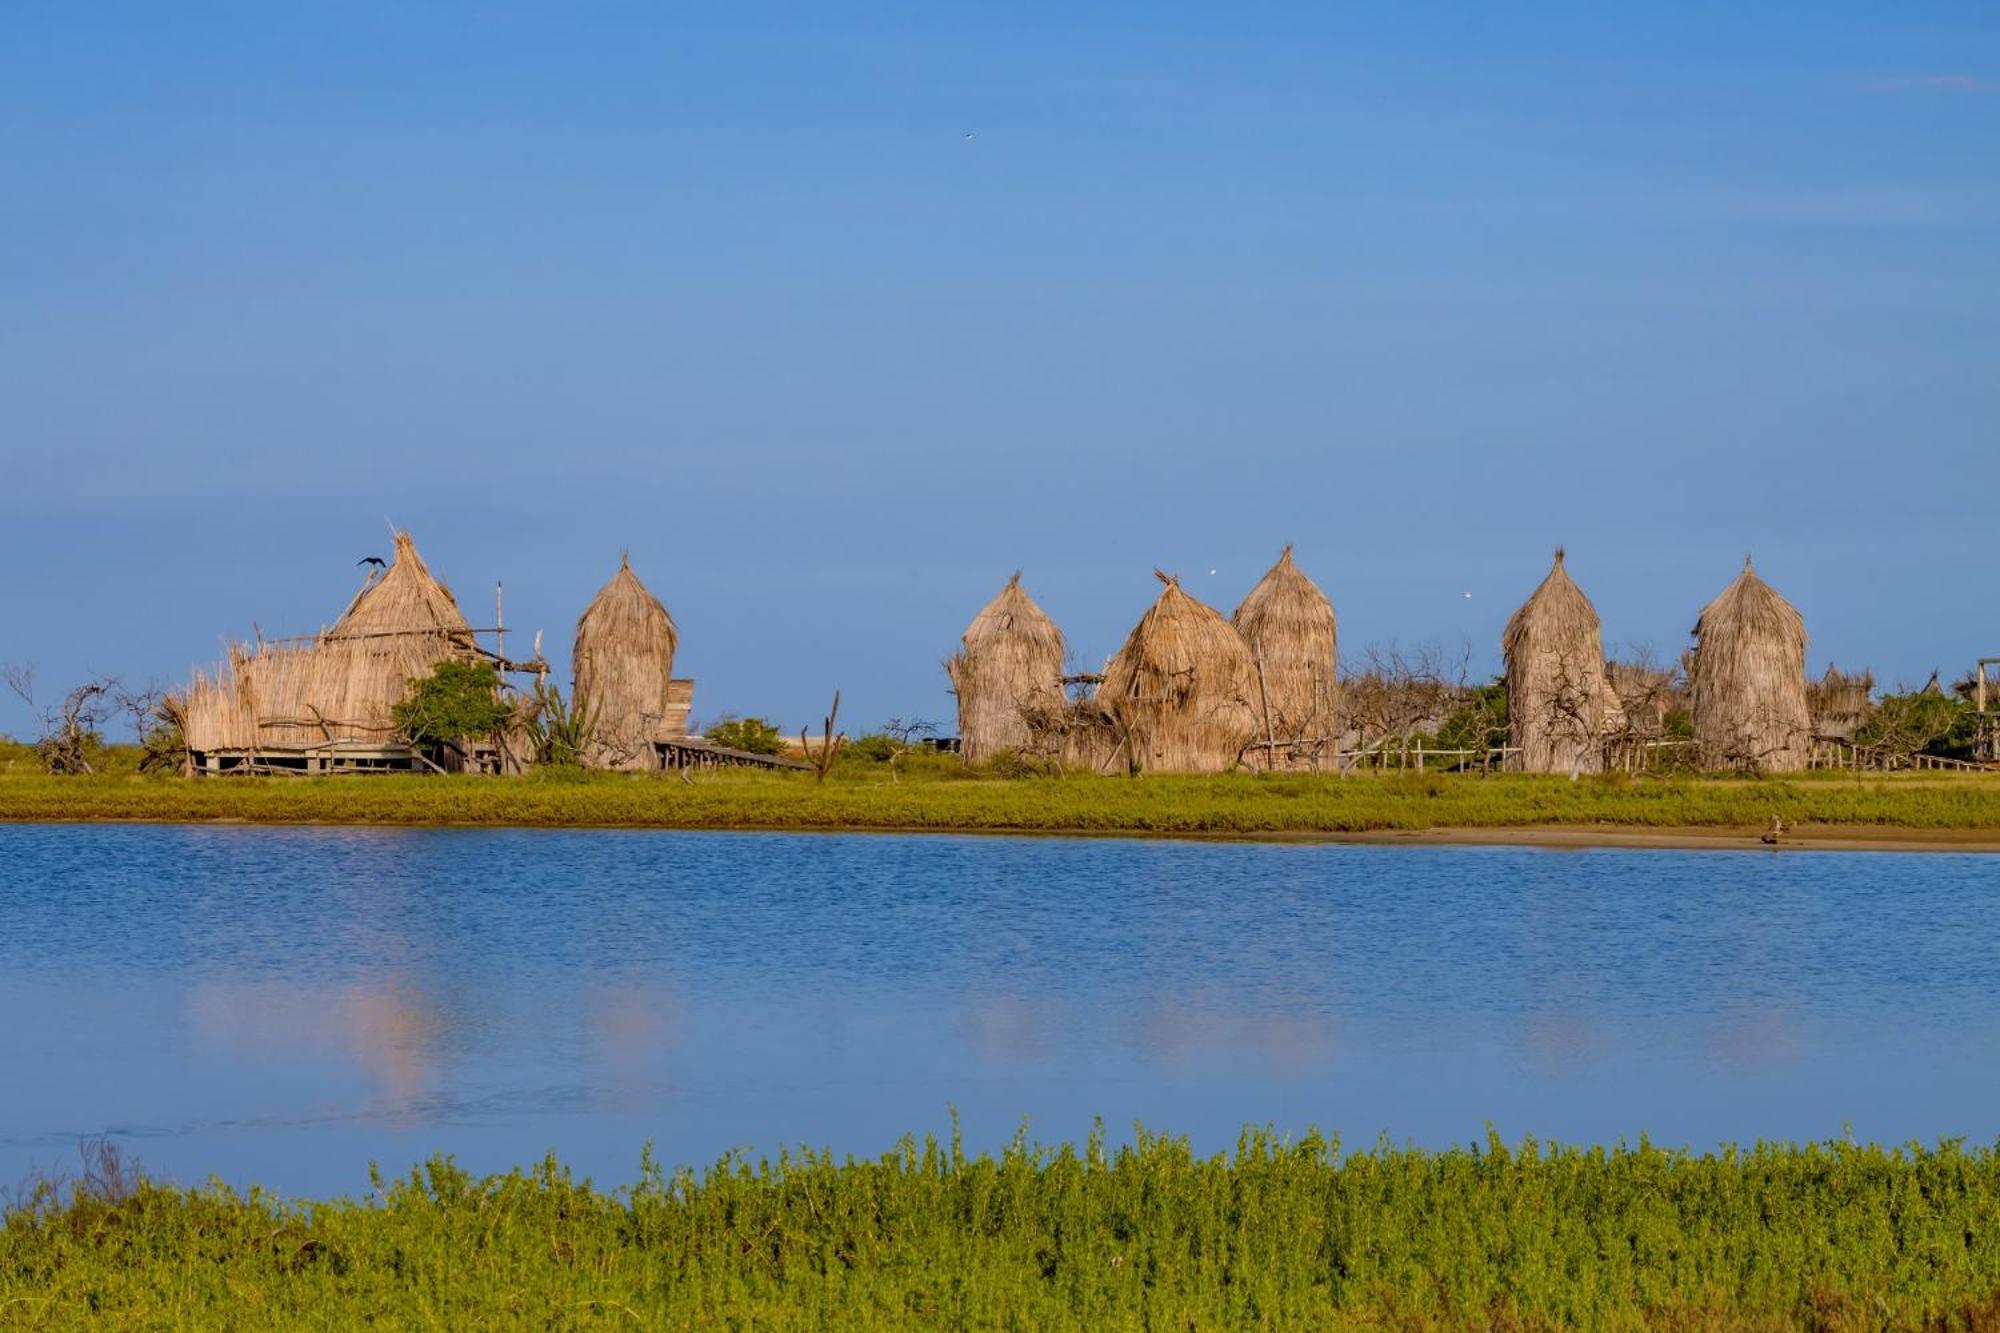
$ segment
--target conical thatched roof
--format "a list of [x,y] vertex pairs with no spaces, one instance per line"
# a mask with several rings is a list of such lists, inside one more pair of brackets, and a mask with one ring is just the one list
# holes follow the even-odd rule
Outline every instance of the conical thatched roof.
[[594,767],[641,769],[654,767],[652,741],[662,738],[662,722],[670,714],[668,691],[679,636],[668,611],[635,574],[624,557],[616,574],[599,590],[578,621],[573,654],[573,706],[590,711],[596,722],[595,741],[584,758]]
[[1741,574],[1701,612],[1694,630],[1696,644],[1691,674],[1693,726],[1705,765],[1775,771],[1802,770],[1808,762],[1811,728],[1804,671],[1807,637],[1801,613],[1756,575],[1747,556]]
[[238,645],[222,671],[197,676],[184,701],[189,748],[199,751],[311,746],[332,740],[390,742],[394,736],[393,707],[405,697],[410,680],[427,675],[442,660],[480,656],[469,625],[447,587],[430,572],[407,533],[395,534],[395,559],[384,572],[366,582],[337,622],[306,645]]
[[984,763],[1003,751],[1029,749],[1033,738],[1030,720],[1064,704],[1062,681],[1065,646],[1059,628],[1023,588],[1018,570],[1000,592],[975,616],[962,637],[962,649],[944,663],[957,697],[961,756],[968,763]]
[[[1333,743],[1338,735],[1337,623],[1333,606],[1323,592],[1294,562],[1292,545],[1286,544],[1278,560],[1245,597],[1231,620],[1262,672],[1252,701],[1258,711],[1261,732],[1268,707],[1268,733],[1279,742],[1292,742]],[[1258,753],[1259,764],[1283,766],[1285,755]]]
[[1095,699],[1122,731],[1130,762],[1144,772],[1220,772],[1237,767],[1243,748],[1258,732],[1258,716],[1250,703],[1255,691],[1254,658],[1238,632],[1220,613],[1186,593],[1175,577],[1155,571],[1165,588],[1108,664]]
[[1511,744],[1520,750],[1514,766],[1528,772],[1599,772],[1604,766],[1603,739],[1622,724],[1622,707],[1606,673],[1599,617],[1590,601],[1567,572],[1564,551],[1558,548],[1549,574],[1509,620],[1503,633]]

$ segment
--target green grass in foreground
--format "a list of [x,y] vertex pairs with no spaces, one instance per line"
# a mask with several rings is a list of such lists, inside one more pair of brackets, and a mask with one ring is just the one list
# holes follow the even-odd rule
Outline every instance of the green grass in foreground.
[[1296,1329],[1987,1329],[2000,1327],[2000,1159],[1994,1149],[1761,1146],[1700,1156],[1650,1147],[1391,1150],[1346,1155],[1316,1135],[1291,1144],[1247,1133],[1234,1154],[1199,1158],[1181,1141],[1151,1137],[1108,1156],[1097,1143],[1050,1152],[1018,1142],[996,1159],[911,1141],[875,1161],[802,1154],[771,1163],[727,1160],[703,1175],[645,1167],[636,1187],[605,1193],[549,1162],[533,1171],[476,1180],[442,1160],[356,1200],[301,1204],[215,1186],[188,1191],[143,1184],[118,1202],[86,1194],[15,1211],[0,1228],[0,1326],[30,1328],[227,1328]]
[[1468,775],[1147,777],[1139,779],[1082,777],[1005,779],[968,775],[943,765],[890,784],[878,775],[837,775],[822,786],[806,775],[727,772],[687,782],[651,775],[549,773],[506,779],[419,777],[226,779],[197,781],[113,774],[73,779],[0,771],[0,820],[141,820],[722,828],[820,828],[1198,834],[1314,833],[1600,824],[1646,829],[1767,826],[1776,814],[1791,825],[2000,832],[2000,774],[1903,777],[1813,775],[1785,780],[1566,778]]

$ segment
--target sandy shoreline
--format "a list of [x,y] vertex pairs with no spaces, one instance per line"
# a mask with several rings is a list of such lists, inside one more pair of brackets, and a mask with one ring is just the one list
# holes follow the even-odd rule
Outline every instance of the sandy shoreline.
[[1789,830],[1774,844],[1764,843],[1762,829],[1697,827],[1640,829],[1623,826],[1537,826],[1518,828],[1444,828],[1421,830],[1387,830],[1325,835],[1334,840],[1369,844],[1522,846],[1555,849],[1622,848],[1626,849],[1886,852],[2000,853],[2000,830],[1883,828],[1872,826],[1823,826]]

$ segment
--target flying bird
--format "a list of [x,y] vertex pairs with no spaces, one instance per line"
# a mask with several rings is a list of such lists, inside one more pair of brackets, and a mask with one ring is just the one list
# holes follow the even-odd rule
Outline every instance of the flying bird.
[[379,569],[386,570],[386,562],[379,556],[368,556],[357,562],[357,567],[367,566],[371,565]]

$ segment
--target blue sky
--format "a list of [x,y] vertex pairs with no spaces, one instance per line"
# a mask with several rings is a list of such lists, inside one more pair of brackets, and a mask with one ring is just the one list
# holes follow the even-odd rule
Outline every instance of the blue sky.
[[796,726],[841,686],[850,723],[951,712],[938,659],[1015,567],[1089,662],[1107,655],[1151,599],[1157,564],[1227,611],[1288,540],[1337,603],[1344,648],[1437,640],[1495,666],[1499,628],[1563,543],[1613,642],[1672,652],[1745,553],[1806,612],[1817,666],[1869,664],[1892,682],[2000,651],[1991,572],[2000,447],[2000,11],[1988,4],[1460,6],[1227,6],[11,5],[0,11],[0,661],[35,662],[47,690],[92,671],[173,682],[236,634],[308,631],[337,614],[391,521],[409,528],[479,621],[504,578],[511,620],[565,658],[576,615],[625,550],[679,619],[698,715],[762,710]]

